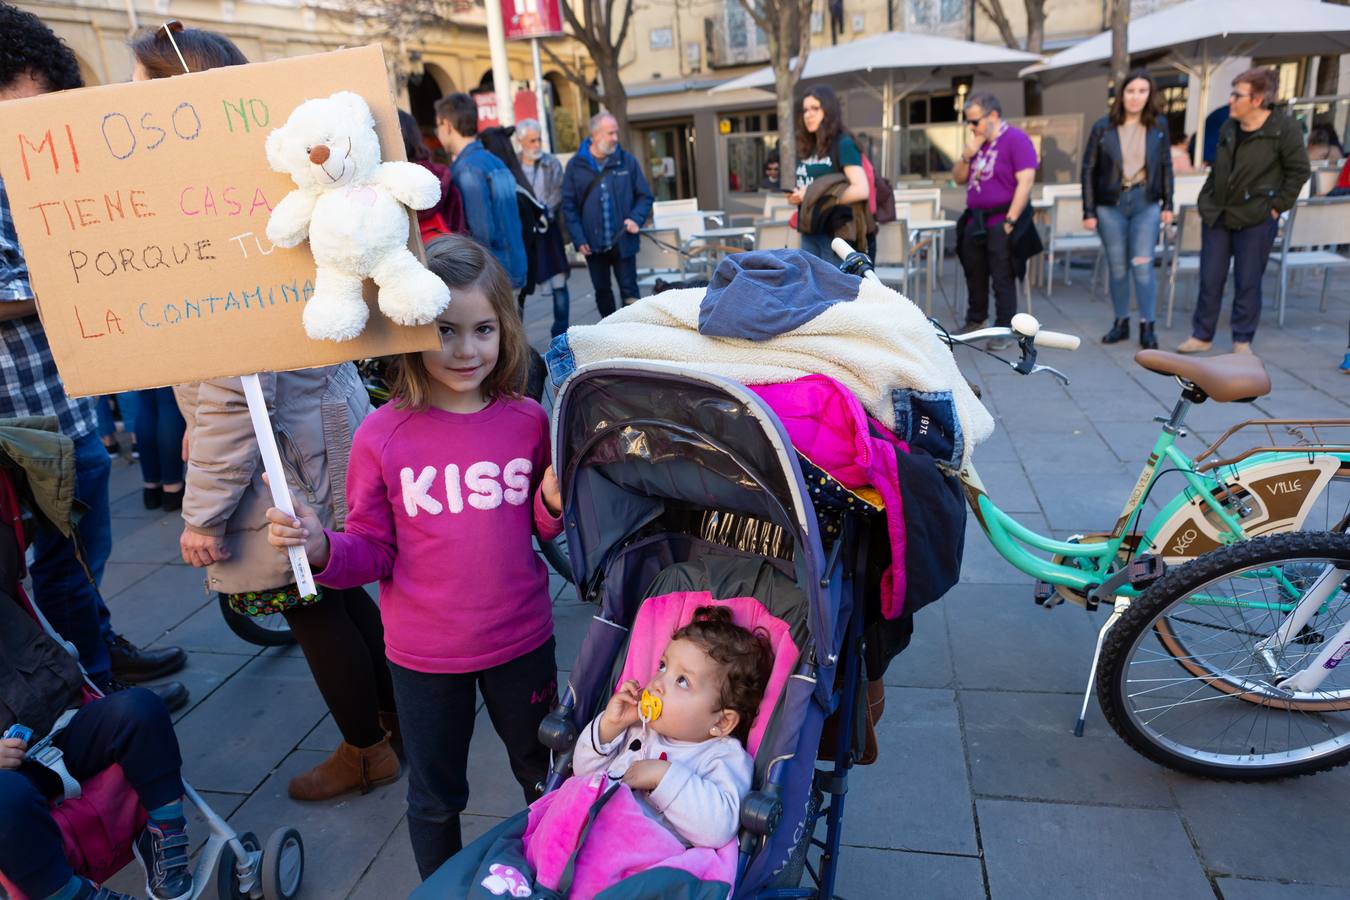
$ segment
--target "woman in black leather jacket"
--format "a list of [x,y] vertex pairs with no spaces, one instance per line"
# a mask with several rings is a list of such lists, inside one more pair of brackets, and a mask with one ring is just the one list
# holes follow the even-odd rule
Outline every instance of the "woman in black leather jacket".
[[1097,121],[1090,132],[1082,163],[1082,191],[1085,228],[1099,231],[1110,271],[1110,291],[1116,318],[1103,343],[1115,343],[1129,338],[1130,285],[1133,281],[1140,317],[1139,345],[1150,349],[1158,346],[1154,330],[1157,284],[1154,262],[1160,224],[1172,222],[1173,171],[1167,130],[1153,80],[1145,70],[1135,70],[1126,78],[1123,90],[1118,92],[1108,115]]

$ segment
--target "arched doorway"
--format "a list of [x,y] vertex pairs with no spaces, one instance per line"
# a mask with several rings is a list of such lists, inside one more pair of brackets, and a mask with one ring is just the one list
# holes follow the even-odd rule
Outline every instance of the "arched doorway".
[[410,80],[408,88],[412,115],[424,129],[435,129],[435,102],[456,90],[453,81],[443,68],[434,63],[425,63],[421,74]]

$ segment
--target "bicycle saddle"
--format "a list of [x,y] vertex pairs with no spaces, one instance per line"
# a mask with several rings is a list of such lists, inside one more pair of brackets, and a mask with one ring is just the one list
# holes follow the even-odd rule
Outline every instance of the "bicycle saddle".
[[1260,358],[1250,354],[1228,354],[1205,357],[1188,356],[1159,350],[1141,350],[1135,354],[1134,360],[1146,369],[1161,374],[1175,376],[1191,383],[1209,397],[1220,402],[1250,401],[1269,393],[1271,389],[1270,379]]

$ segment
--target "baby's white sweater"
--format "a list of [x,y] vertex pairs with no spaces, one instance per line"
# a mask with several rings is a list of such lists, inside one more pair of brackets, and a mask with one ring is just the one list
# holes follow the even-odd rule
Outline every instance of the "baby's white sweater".
[[739,741],[728,736],[697,742],[676,741],[657,734],[648,727],[644,739],[641,725],[634,725],[608,743],[599,743],[599,717],[595,718],[579,738],[573,758],[573,773],[583,777],[601,771],[617,781],[638,760],[663,758],[671,764],[655,790],[634,792],[654,811],[658,820],[691,846],[719,848],[731,841],[738,832],[741,801],[750,791],[754,762]]

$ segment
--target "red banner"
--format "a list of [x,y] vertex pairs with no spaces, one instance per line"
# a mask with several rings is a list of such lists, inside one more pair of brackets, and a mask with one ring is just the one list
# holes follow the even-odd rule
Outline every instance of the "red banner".
[[563,32],[563,21],[560,6],[560,0],[501,0],[503,21],[506,40],[562,36]]
[[[497,108],[496,94],[492,91],[481,91],[474,94],[478,109],[478,123],[480,130],[500,124]],[[515,122],[528,118],[538,119],[536,99],[534,92],[521,90],[516,92],[514,100]]]

